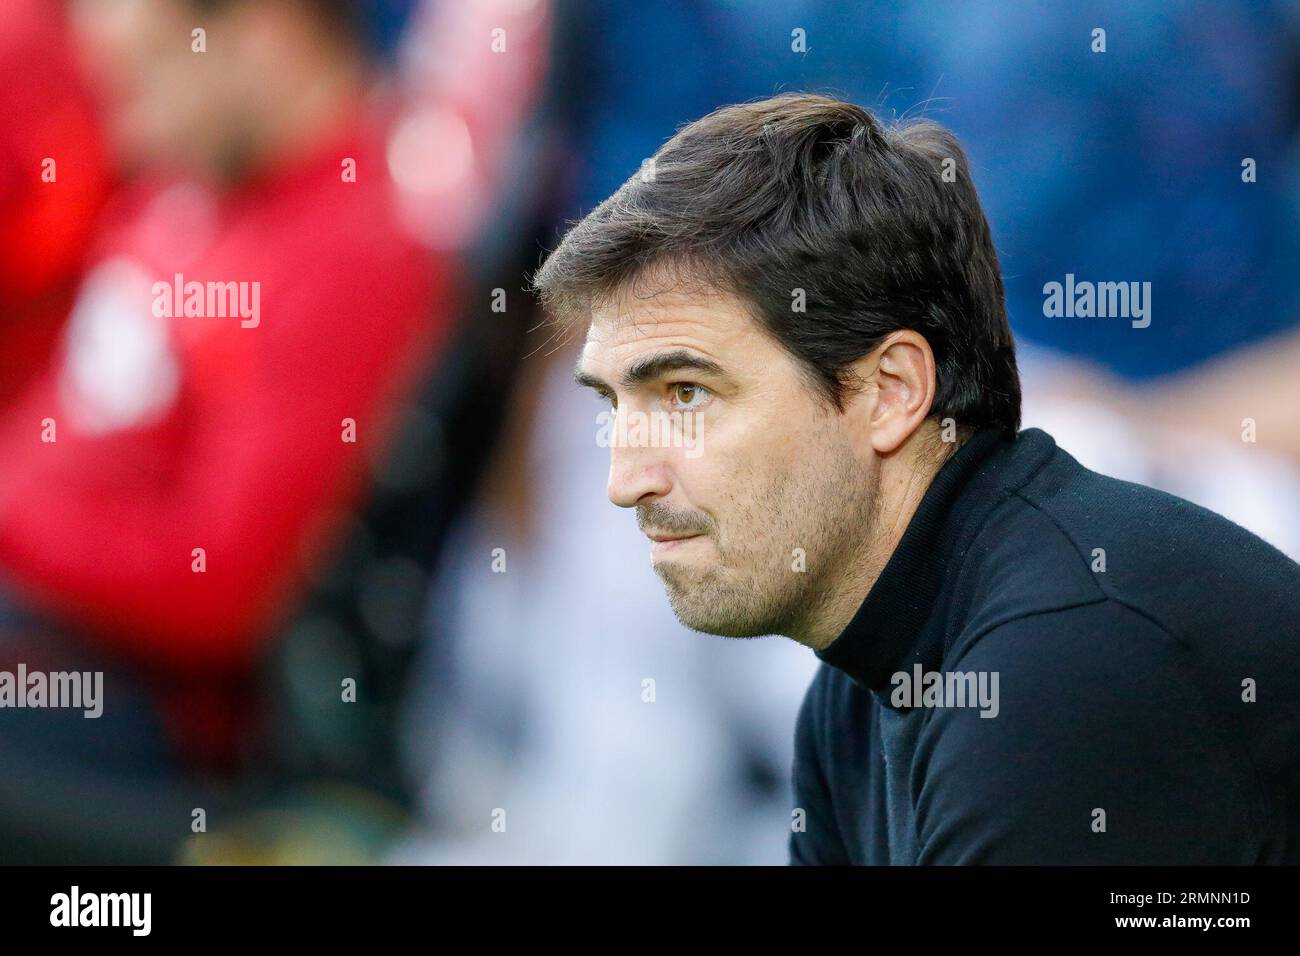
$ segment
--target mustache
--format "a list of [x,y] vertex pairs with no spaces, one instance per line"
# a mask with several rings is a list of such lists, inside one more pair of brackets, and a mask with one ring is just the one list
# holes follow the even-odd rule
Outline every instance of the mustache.
[[713,530],[713,521],[703,512],[675,512],[661,503],[655,502],[636,506],[637,525],[641,531],[648,534],[651,530],[666,534],[679,535],[708,534]]

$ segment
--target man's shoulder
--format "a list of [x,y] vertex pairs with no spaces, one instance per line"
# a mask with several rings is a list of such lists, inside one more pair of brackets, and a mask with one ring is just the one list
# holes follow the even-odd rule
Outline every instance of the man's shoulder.
[[[1098,601],[1004,622],[957,651],[943,669],[954,687],[967,686],[966,698],[943,698],[920,722],[912,773],[917,789],[917,831],[925,851],[921,862],[1250,862],[1270,811],[1254,777],[1258,766],[1272,765],[1247,747],[1224,716],[1232,681],[1225,681],[1220,695],[1201,681],[1179,642],[1139,612],[1104,597]],[[1192,839],[1208,818],[1215,839]],[[1112,830],[1096,830],[1098,819],[1111,822]]]
[[[960,606],[947,635],[945,670],[998,672],[1003,690],[1022,705],[1024,733],[1032,737],[1041,708],[1072,699],[1071,712],[1111,725],[1140,724],[1153,706],[1204,708],[1208,720],[1240,743],[1255,763],[1271,765],[1293,759],[1281,728],[1291,724],[1277,708],[1300,697],[1300,566],[1253,534],[1211,511],[1164,492],[1096,474],[1058,448],[1028,482],[1009,492],[976,533],[960,574]],[[1015,709],[1004,720],[1015,723]]]
[[1222,629],[1296,632],[1300,627],[1300,565],[1255,535],[1222,516],[1175,495],[1092,472],[1059,447],[1024,485],[1007,491],[1001,504],[988,515],[967,548],[963,585],[970,600],[970,623],[985,629],[1005,621],[1108,600],[1179,638]]
[[1119,575],[1106,580],[1138,578],[1150,568],[1192,562],[1209,572],[1228,566],[1240,568],[1245,560],[1262,563],[1271,572],[1300,581],[1300,566],[1267,542],[1218,513],[1165,491],[1093,472],[1058,446],[1041,469],[1014,496],[1049,519],[1082,555],[1090,556],[1108,540],[1132,561],[1123,561],[1106,572]]

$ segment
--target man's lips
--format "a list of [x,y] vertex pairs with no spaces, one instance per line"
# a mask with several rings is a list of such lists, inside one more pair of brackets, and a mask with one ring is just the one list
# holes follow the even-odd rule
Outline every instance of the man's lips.
[[688,542],[703,536],[699,534],[692,534],[690,535],[649,535],[651,542],[651,555],[653,559],[683,546]]

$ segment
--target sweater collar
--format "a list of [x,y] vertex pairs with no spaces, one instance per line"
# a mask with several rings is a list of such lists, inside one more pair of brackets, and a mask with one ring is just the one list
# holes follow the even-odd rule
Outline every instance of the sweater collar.
[[927,626],[932,618],[945,612],[945,592],[955,580],[972,535],[987,514],[1013,489],[1025,483],[1055,451],[1054,439],[1039,429],[1028,429],[1013,437],[997,428],[979,430],[939,469],[880,576],[841,635],[815,656],[845,673],[865,689],[880,690],[888,685],[892,674],[914,662],[934,657],[934,641],[942,642],[942,634]]

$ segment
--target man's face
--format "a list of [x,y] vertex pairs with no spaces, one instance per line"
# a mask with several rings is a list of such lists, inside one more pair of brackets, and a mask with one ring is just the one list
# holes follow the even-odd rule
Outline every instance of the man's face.
[[[271,54],[266,51],[266,31],[256,28],[270,8],[247,2],[232,2],[209,9],[185,0],[75,0],[70,6],[72,31],[88,75],[105,102],[109,132],[118,160],[128,168],[162,162],[204,169],[240,144],[243,120],[254,103]],[[206,32],[203,52],[194,50],[193,30],[201,28]]]
[[[594,310],[576,377],[614,402],[617,418],[630,420],[626,443],[612,442],[608,497],[620,507],[636,507],[638,524],[651,540],[651,559],[680,621],[699,631],[735,637],[793,633],[822,606],[826,584],[869,546],[880,477],[863,430],[866,419],[855,402],[841,415],[820,398],[795,360],[764,332],[737,298],[721,293],[667,291],[648,298],[629,294]],[[635,422],[675,414],[692,417],[690,441],[664,441],[664,428],[637,429]]]

